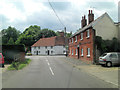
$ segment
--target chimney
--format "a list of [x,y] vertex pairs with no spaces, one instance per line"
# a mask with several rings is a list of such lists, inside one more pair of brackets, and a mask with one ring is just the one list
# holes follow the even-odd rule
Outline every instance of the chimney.
[[59,32],[60,36],[63,37],[64,37],[64,32]]
[[86,26],[87,24],[87,20],[84,14],[84,18],[82,15],[81,26],[82,28]]
[[93,20],[94,22],[94,13],[93,15],[92,10],[89,10],[88,19],[88,24],[90,24]]

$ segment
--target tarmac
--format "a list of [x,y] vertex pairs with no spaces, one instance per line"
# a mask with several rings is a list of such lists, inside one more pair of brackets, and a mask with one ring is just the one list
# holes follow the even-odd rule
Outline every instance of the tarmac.
[[[103,67],[100,65],[98,65],[88,64],[78,59],[76,59],[67,57],[63,60],[69,64],[73,65],[73,67],[77,68],[83,71],[84,72],[89,73],[91,75],[95,76],[95,77],[105,81],[106,82],[116,85],[118,87],[120,87],[120,85],[118,81],[119,81],[119,76],[118,78],[119,74],[119,70],[120,71],[119,67],[113,67],[107,68],[109,67]],[[11,66],[9,65],[5,65],[5,68],[2,68],[2,73],[3,73],[7,70],[8,66]]]
[[119,80],[119,76],[118,78],[119,75],[120,67],[116,66],[118,67],[104,67],[100,65],[96,65],[85,63],[87,62],[82,61],[79,59],[77,59],[66,57],[65,62],[66,62],[83,71],[84,72],[89,73],[91,75],[95,76],[95,77],[105,81],[106,82],[116,85],[119,89],[120,87],[120,83],[118,82]]

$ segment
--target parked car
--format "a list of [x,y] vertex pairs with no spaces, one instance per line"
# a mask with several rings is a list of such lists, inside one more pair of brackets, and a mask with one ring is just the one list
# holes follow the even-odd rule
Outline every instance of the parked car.
[[99,57],[99,64],[104,65],[108,67],[110,67],[116,65],[120,65],[120,52],[112,52],[108,53],[105,53]]
[[3,67],[4,67],[4,58],[1,52],[0,55],[0,66]]

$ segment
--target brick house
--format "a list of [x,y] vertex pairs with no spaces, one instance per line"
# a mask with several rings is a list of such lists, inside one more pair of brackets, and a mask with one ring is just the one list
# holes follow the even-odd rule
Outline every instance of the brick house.
[[72,37],[69,38],[69,57],[77,58],[81,60],[86,61],[90,63],[95,63],[97,61],[96,58],[97,55],[96,52],[95,38],[96,36],[100,36],[105,40],[112,40],[113,37],[115,37],[119,39],[119,35],[118,33],[120,32],[118,28],[119,25],[117,26],[110,17],[107,13],[105,13],[99,17],[95,20],[94,19],[94,15],[92,11],[93,10],[89,10],[88,19],[88,26],[87,24],[87,20],[85,14],[82,18],[81,23],[81,29],[75,33]]
[[43,38],[39,39],[36,43],[31,46],[31,51],[32,55],[62,55],[66,54],[65,41],[64,32],[60,32],[60,36],[56,36],[48,38]]

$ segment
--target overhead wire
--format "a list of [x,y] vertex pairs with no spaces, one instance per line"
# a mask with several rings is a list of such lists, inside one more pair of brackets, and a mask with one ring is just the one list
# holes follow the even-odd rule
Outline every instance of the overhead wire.
[[61,25],[65,27],[65,25],[64,25],[59,17],[56,12],[49,0],[48,1],[48,2],[53,11],[61,24]]

